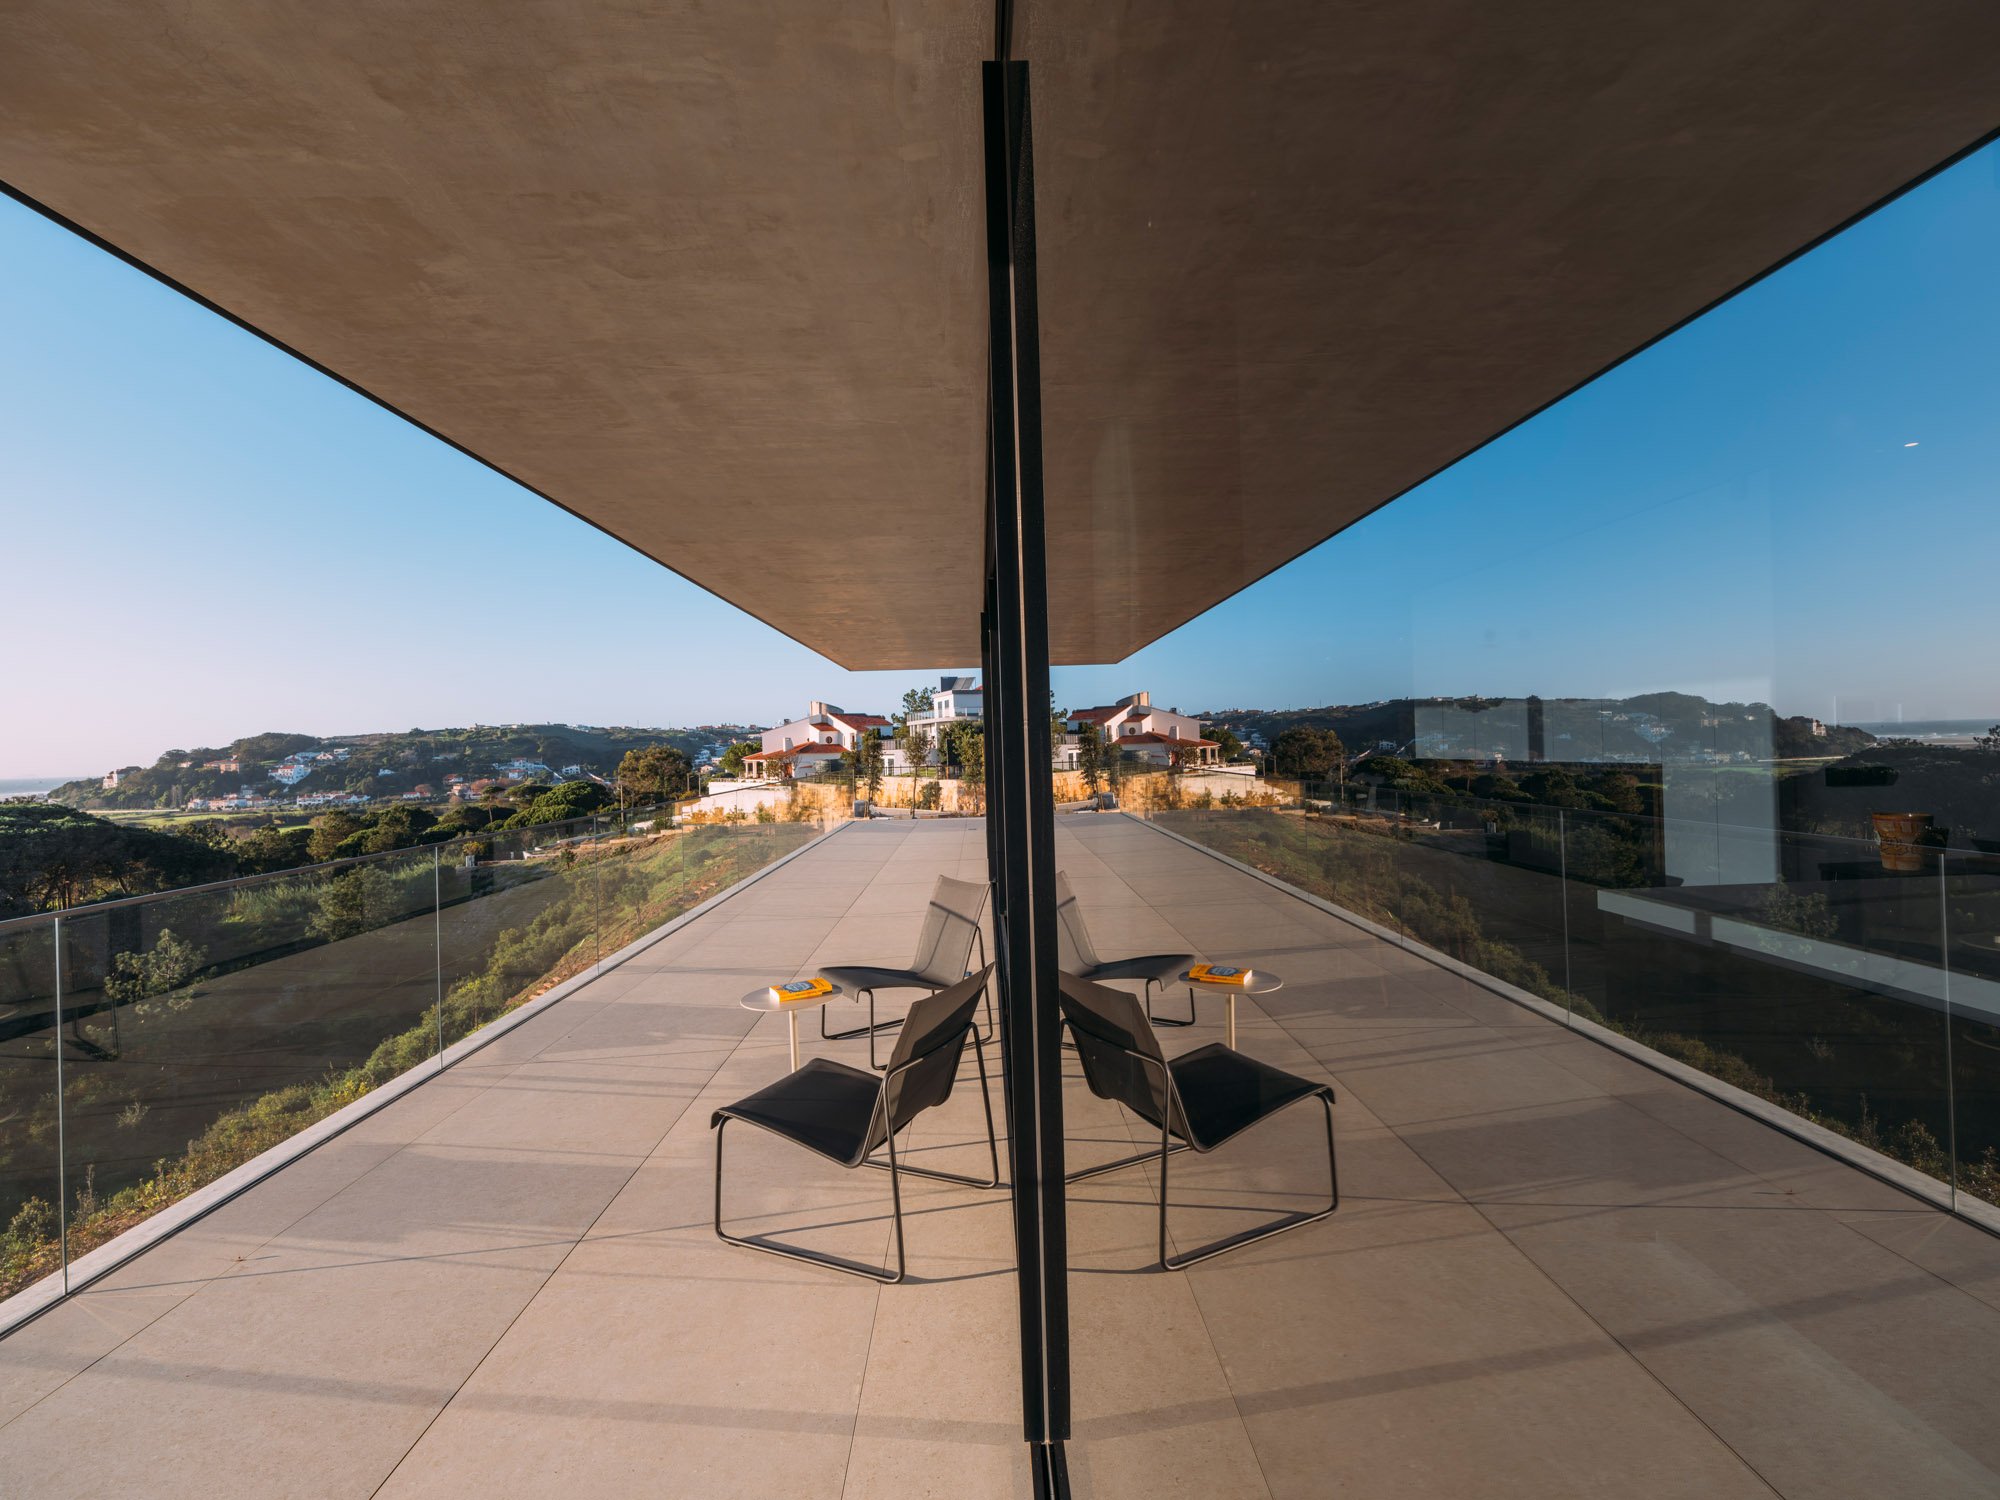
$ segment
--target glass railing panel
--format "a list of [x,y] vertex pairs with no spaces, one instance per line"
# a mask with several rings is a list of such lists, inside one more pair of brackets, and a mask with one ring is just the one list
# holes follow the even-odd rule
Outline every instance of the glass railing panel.
[[1396,884],[1403,932],[1412,941],[1541,998],[1566,1007],[1561,810],[1536,806],[1403,792],[1382,834],[1392,851],[1391,877]]
[[590,824],[586,821],[519,828],[490,827],[473,837],[440,846],[441,909],[437,942],[442,958],[441,1037],[447,1047],[555,985],[592,969],[598,958],[598,909]]
[[274,877],[72,912],[64,918],[64,1128],[71,1256],[79,1255],[356,1099],[434,1050],[427,1021],[435,989],[432,861],[428,849],[384,854]]
[[626,821],[622,833],[605,841],[596,869],[601,895],[603,951],[608,957],[684,910],[683,894],[686,844],[691,831],[674,827],[664,811],[653,817]]
[[[1945,1011],[1948,987],[1938,855],[1837,836],[1717,825],[1677,827],[1672,820],[1570,817],[1570,959],[1584,1013],[1655,1050],[1948,1182],[1951,1117]],[[1724,848],[1724,858],[1696,857],[1703,843]]]
[[1403,931],[1402,892],[1394,874],[1398,855],[1393,846],[1393,816],[1342,801],[1336,787],[1255,781],[1240,792],[1202,802],[1189,798],[1176,805],[1149,791],[1162,777],[1128,776],[1120,804],[1164,828],[1391,929]]
[[686,830],[678,879],[668,893],[667,919],[682,914],[804,846],[827,831],[829,824],[815,820],[781,820],[691,827]]
[[9,1295],[61,1269],[61,1208],[66,1197],[60,1178],[56,1038],[56,923],[48,918],[0,925],[0,1298]]
[[1957,1191],[1988,1204],[2000,1205],[2000,840],[1975,839],[1971,849],[1946,851],[1940,858],[1941,899],[1945,926],[1954,1114],[1952,1136]]

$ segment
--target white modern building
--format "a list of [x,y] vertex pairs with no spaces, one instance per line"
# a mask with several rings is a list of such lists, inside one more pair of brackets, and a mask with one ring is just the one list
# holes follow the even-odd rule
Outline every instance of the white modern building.
[[754,781],[817,776],[839,764],[841,756],[857,749],[865,735],[887,740],[894,728],[890,720],[876,715],[848,712],[826,702],[812,701],[806,716],[762,732],[762,748],[744,757],[744,779]]
[[[978,679],[966,676],[943,676],[930,696],[931,704],[929,713],[911,715],[907,722],[909,730],[927,735],[930,749],[925,765],[932,766],[938,764],[941,745],[953,726],[964,721],[982,721],[984,716],[984,693]],[[907,755],[901,747],[893,747],[889,752],[888,767],[893,772],[906,773],[911,769]]]

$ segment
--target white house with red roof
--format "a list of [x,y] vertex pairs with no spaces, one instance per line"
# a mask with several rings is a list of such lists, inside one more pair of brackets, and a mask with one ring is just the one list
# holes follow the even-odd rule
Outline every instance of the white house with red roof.
[[1174,710],[1153,707],[1149,692],[1142,691],[1118,700],[1115,704],[1070,711],[1066,721],[1067,739],[1057,752],[1059,769],[1075,769],[1081,734],[1096,730],[1122,751],[1152,766],[1165,767],[1177,761],[1185,767],[1219,764],[1220,744],[1204,737],[1202,721]]
[[836,766],[843,755],[854,753],[866,735],[887,740],[894,731],[890,720],[876,715],[846,711],[826,702],[812,701],[806,716],[761,733],[762,749],[744,756],[744,779],[751,781],[814,777]]

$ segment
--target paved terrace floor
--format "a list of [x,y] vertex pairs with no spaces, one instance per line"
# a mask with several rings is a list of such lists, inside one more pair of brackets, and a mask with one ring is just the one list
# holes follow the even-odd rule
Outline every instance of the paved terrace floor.
[[[1106,953],[1188,947],[1277,969],[1289,986],[1243,1014],[1244,1049],[1336,1084],[1345,1204],[1336,1218],[1179,1274],[1150,1272],[1151,1179],[1141,1170],[1080,1184],[1071,1202],[1078,1496],[1990,1496],[2000,1491],[2000,1242],[1126,818],[1066,818],[1057,845]],[[362,1496],[973,1497],[1024,1493],[1005,1197],[926,1183],[908,1190],[911,1283],[881,1287],[717,1244],[709,1231],[710,1108],[767,1082],[786,1066],[782,1022],[737,1008],[744,989],[841,959],[906,958],[932,877],[983,873],[977,823],[856,824],[0,1344],[0,1494],[11,1496]],[[731,1208],[759,1228],[858,1256],[887,1253],[886,1176],[839,1172],[746,1130],[732,1136]],[[1175,1174],[1195,1205],[1176,1226],[1190,1242],[1298,1201],[1316,1182],[1316,1116],[1304,1109]],[[1072,1162],[1128,1151],[1139,1136],[1070,1078]],[[917,1133],[928,1158],[976,1166],[977,1102],[965,1087]],[[1216,1039],[1218,1014],[1163,1037],[1170,1051]]]

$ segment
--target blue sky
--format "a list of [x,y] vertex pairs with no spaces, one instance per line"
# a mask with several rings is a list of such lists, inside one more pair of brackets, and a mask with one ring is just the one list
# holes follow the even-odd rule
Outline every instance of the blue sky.
[[[1376,515],[1121,665],[1057,672],[1060,702],[1103,701],[1142,686],[1179,707],[1298,706],[1422,693],[1601,695],[1674,688],[1852,721],[2000,715],[2000,503],[2000,151],[1990,147]],[[7,556],[5,710],[0,712],[0,777],[83,774],[269,728],[321,733],[516,720],[660,724],[783,718],[813,696],[885,711],[921,673],[849,674],[23,209],[0,199],[0,542]]]

